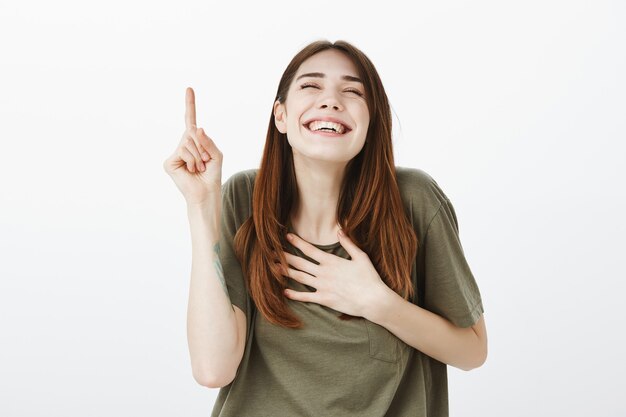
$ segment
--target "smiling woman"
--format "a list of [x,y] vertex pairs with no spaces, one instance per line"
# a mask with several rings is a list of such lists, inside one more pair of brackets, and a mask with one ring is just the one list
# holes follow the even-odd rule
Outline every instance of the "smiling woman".
[[[212,140],[196,127],[192,91],[188,91],[188,128],[180,150],[166,161],[166,167],[187,199],[194,247],[188,326],[190,349],[196,380],[209,387],[221,387],[211,416],[432,416],[448,416],[447,364],[467,370],[480,366],[486,358],[487,343],[480,292],[462,250],[454,207],[436,181],[421,169],[394,166],[390,106],[377,71],[364,53],[346,41],[317,41],[307,46],[292,59],[281,78],[272,110],[260,168],[239,171],[221,185],[221,155]],[[176,169],[187,167],[186,176],[198,165],[196,177],[177,177]]]
[[[338,49],[330,48],[316,53],[308,57],[298,67],[297,75],[293,81],[284,76],[284,84],[280,86],[273,112],[277,133],[284,134],[291,148],[295,166],[300,165],[299,157],[317,163],[323,162],[327,166],[334,165],[325,181],[337,187],[348,162],[361,152],[367,136],[370,116],[364,82],[364,77],[351,59]],[[342,141],[322,139],[342,137]],[[312,224],[313,228],[326,226]],[[328,103],[319,105],[320,99]],[[295,74],[286,75],[292,79]],[[338,197],[334,191],[332,198]]]

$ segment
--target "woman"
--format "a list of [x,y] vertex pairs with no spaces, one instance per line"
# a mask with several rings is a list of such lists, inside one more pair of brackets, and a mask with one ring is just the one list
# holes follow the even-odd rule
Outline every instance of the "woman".
[[393,160],[390,107],[378,73],[369,59],[359,50],[345,41],[317,41],[307,46],[294,57],[281,78],[272,111],[260,169],[240,171],[221,184],[222,153],[196,122],[193,90],[187,89],[186,129],[175,153],[163,163],[187,201],[193,247],[188,319],[188,338],[194,378],[203,386],[220,388],[212,416],[448,416],[447,364],[466,370],[482,366],[487,356],[487,342],[481,295],[462,251],[454,207],[433,178],[420,169],[395,167]]

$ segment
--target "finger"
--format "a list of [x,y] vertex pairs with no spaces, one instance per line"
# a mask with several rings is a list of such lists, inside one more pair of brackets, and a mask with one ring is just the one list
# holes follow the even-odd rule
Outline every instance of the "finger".
[[201,158],[194,139],[191,137],[187,137],[187,140],[186,140],[184,145],[187,150],[193,155],[198,172],[199,171],[204,171],[204,164]]
[[295,268],[299,270],[309,274],[316,277],[319,273],[319,266],[299,256],[297,256],[287,252],[283,252],[285,253],[286,261]]
[[187,129],[192,127],[195,128],[196,124],[196,116],[195,99],[195,95],[193,90],[190,86],[186,90],[186,104],[185,121]]
[[296,235],[292,233],[288,233],[287,238],[290,242],[293,245],[302,251],[306,255],[311,258],[321,263],[321,261],[328,258],[328,253],[325,252],[318,248]]
[[296,291],[292,289],[285,289],[284,294],[289,298],[296,301],[307,302],[311,302],[321,304],[321,300],[319,298],[318,291]]
[[179,149],[179,155],[182,160],[186,163],[188,171],[191,172],[195,172],[195,160],[193,156],[187,148],[183,146],[182,145]]
[[198,128],[192,136],[196,142],[196,146],[200,154],[201,160],[208,162],[211,158],[210,153],[209,155],[208,149],[210,146],[210,140],[202,128]]
[[221,158],[222,154],[212,139],[208,137],[202,128],[198,129],[198,133],[197,137],[201,146],[203,147],[207,154],[206,159],[202,158],[206,161],[210,159],[217,159]]
[[316,282],[316,278],[304,272],[291,268],[287,268],[287,271],[283,270],[284,275],[285,275],[305,285],[316,288]]
[[353,259],[354,259],[366,253],[361,249],[340,229],[337,234],[339,238],[339,242],[349,255]]

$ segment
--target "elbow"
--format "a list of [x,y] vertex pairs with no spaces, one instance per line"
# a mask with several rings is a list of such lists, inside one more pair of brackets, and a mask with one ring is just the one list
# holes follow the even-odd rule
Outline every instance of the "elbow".
[[209,388],[221,388],[232,383],[238,372],[242,357],[242,352],[236,356],[225,357],[221,359],[211,360],[206,357],[192,361],[192,369],[193,377],[199,385]]
[[461,369],[468,371],[481,367],[486,361],[488,354],[488,343],[486,335],[484,332],[480,333],[476,333],[476,330],[473,329],[476,334],[478,342],[473,345],[472,351],[473,351],[472,358],[473,360],[465,367]]
[[465,371],[470,371],[474,369],[480,368],[486,362],[487,356],[487,351],[486,349],[481,352],[480,356],[476,359],[470,364],[466,366],[460,368]]
[[209,388],[221,388],[229,384],[233,381],[235,377],[235,373],[226,373],[221,375],[209,372],[203,370],[193,369],[193,376],[196,382],[200,385]]

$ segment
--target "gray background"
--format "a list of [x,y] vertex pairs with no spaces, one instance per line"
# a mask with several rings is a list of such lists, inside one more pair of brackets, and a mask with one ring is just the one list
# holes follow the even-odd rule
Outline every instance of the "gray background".
[[625,370],[623,320],[624,268],[619,266],[625,247],[624,140],[626,136],[626,25],[626,3],[619,1],[592,1],[306,2],[156,2],[2,1],[0,5],[0,152],[0,416],[209,416],[217,391],[197,385],[192,377],[186,341],[186,307],[191,263],[190,238],[184,200],[161,164],[174,150],[184,129],[184,96],[187,85],[195,88],[199,123],[224,152],[223,181],[236,171],[258,166],[278,80],[290,58],[308,42],[322,38],[350,40],[370,57],[380,73],[393,108],[396,165],[422,168],[436,179],[456,207],[463,246],[482,293],[489,340],[489,356],[483,367],[467,372],[449,366],[450,416],[614,416],[626,414],[622,396]]

